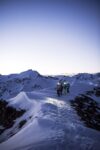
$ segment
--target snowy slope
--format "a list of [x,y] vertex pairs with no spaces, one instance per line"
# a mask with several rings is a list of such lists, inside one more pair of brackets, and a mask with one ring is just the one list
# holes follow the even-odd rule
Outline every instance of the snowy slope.
[[10,98],[16,96],[19,92],[23,91],[27,92],[30,91],[30,92],[35,90],[39,90],[45,88],[51,87],[54,86],[57,81],[57,79],[53,78],[40,75],[38,72],[30,70],[23,72],[19,74],[14,74],[3,76],[2,74],[0,77],[0,98],[5,98],[3,99]]
[[[6,130],[2,133],[0,138],[2,142],[0,145],[0,149],[5,150],[42,150],[40,149],[47,150],[88,150],[99,150],[100,145],[99,141],[100,137],[100,132],[92,128],[87,127],[81,119],[76,110],[72,107],[71,102],[73,100],[78,96],[85,95],[91,97],[97,103],[99,107],[100,103],[99,98],[99,91],[97,94],[93,88],[99,88],[99,82],[100,84],[99,76],[95,75],[94,74],[92,79],[89,74],[85,75],[85,79],[79,76],[80,75],[69,77],[63,76],[56,77],[56,79],[49,77],[44,77],[40,75],[36,81],[37,75],[36,72],[35,80],[33,80],[33,75],[31,76],[33,83],[40,85],[42,88],[37,90],[29,89],[20,91],[13,97],[7,96],[6,101],[8,102],[8,106],[12,107],[18,110],[25,110],[25,113],[20,117],[16,119],[14,124],[12,128]],[[57,78],[66,80],[70,82],[71,86],[69,94],[58,97],[56,93],[55,87],[58,80]],[[25,122],[21,128],[18,128],[19,123],[24,120]],[[23,79],[23,74],[26,79],[27,72],[22,74],[21,74],[19,78]],[[25,86],[31,86],[30,82]],[[13,136],[9,136],[12,131]],[[4,77],[2,83],[5,82],[6,84]],[[14,74],[12,81],[15,79]],[[77,76],[79,77],[77,80]],[[14,84],[15,87],[15,81]],[[86,78],[87,75],[87,80]]]

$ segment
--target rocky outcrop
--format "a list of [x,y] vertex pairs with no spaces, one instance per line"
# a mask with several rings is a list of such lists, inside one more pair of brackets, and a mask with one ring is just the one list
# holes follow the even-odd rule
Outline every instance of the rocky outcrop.
[[16,119],[23,115],[25,112],[25,110],[17,110],[14,108],[10,106],[8,106],[8,103],[6,101],[2,100],[0,100],[0,126],[3,128],[0,129],[0,133],[4,132],[5,130],[12,127]]
[[89,95],[95,95],[96,97],[100,97],[100,87],[95,87],[93,90],[89,91],[88,90],[86,94]]
[[80,95],[82,96],[77,96],[74,101],[73,99],[71,102],[71,104],[75,109],[77,113],[80,117],[83,122],[84,120],[84,122],[86,126],[100,131],[100,107],[98,103],[91,98],[85,95]]

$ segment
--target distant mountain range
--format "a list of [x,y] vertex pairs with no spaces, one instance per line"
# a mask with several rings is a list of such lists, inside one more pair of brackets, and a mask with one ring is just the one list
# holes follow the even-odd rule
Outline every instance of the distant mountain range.
[[28,71],[23,72],[19,74],[4,75],[0,75],[0,97],[3,98],[8,98],[13,97],[19,93],[19,92],[23,91],[27,92],[28,91],[40,90],[45,88],[54,87],[55,87],[57,82],[62,79],[62,80],[66,80],[67,82],[71,82],[71,84],[73,84],[72,82],[84,82],[86,81],[88,83],[92,81],[92,83],[94,83],[98,85],[100,82],[100,73],[92,74],[81,73],[76,75],[67,76],[63,75],[53,76],[44,76],[40,75],[37,71],[28,70]]
[[[49,76],[43,76],[36,71],[29,70],[18,74],[4,75],[0,75],[0,149],[3,150],[35,150],[56,150],[59,146],[59,150],[90,150],[94,149],[95,150],[99,150],[100,144],[99,139],[100,141],[100,73],[92,74],[85,73],[81,73],[76,75],[67,76],[63,75]],[[70,92],[65,95],[64,94],[60,97],[57,96],[56,89],[56,85],[59,80],[69,82],[70,86]]]

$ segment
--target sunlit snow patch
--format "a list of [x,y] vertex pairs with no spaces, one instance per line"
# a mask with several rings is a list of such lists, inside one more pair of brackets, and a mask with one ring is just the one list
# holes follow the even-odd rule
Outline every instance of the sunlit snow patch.
[[65,108],[70,109],[70,105],[67,103],[65,102],[67,101],[64,101],[52,98],[48,98],[46,101],[46,102],[54,105],[61,108]]

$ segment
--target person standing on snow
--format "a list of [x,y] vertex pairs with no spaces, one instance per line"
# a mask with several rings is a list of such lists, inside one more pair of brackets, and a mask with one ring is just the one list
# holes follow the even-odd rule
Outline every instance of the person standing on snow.
[[71,92],[69,91],[70,85],[71,84],[67,83],[67,93]]
[[67,84],[64,80],[63,85],[63,92],[65,96],[67,93]]
[[62,94],[63,87],[61,82],[58,82],[57,85],[57,95],[59,96],[63,95]]

